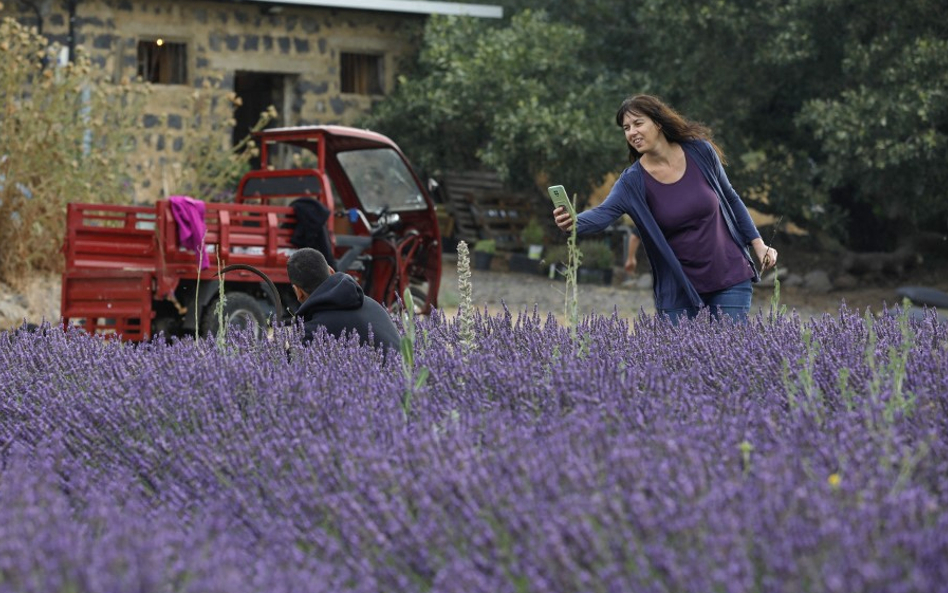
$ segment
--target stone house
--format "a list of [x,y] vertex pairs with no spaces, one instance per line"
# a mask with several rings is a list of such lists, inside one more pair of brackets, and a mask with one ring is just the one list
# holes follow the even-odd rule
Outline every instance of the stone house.
[[279,115],[273,125],[351,124],[393,88],[401,62],[415,49],[423,23],[431,14],[468,15],[481,18],[501,18],[502,7],[483,4],[411,0],[284,0],[277,2],[257,0],[6,0],[2,13],[38,28],[40,32],[70,52],[81,45],[97,67],[105,70],[115,82],[140,78],[152,82],[137,158],[142,162],[136,201],[160,198],[170,168],[184,166],[177,157],[184,145],[189,112],[193,110],[196,90],[221,97],[233,91],[243,102],[234,113],[235,124],[221,132],[222,148],[243,137],[256,122],[260,113],[272,104]]

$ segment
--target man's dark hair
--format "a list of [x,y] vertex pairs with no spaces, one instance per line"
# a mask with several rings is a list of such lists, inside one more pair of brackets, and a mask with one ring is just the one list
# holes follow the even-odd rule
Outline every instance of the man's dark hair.
[[313,248],[303,248],[292,254],[287,260],[287,271],[290,282],[308,294],[312,294],[331,274],[330,269],[323,254]]

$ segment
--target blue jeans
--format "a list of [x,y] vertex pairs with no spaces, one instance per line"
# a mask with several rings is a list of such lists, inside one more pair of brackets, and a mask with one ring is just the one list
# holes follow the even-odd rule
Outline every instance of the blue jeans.
[[[753,289],[751,281],[747,280],[718,291],[699,294],[705,306],[709,307],[713,318],[718,320],[722,314],[728,316],[735,322],[742,323],[746,322],[750,308]],[[674,309],[658,309],[658,313],[662,315],[668,315],[673,325],[677,325],[680,319],[685,316],[693,320],[698,314],[700,309],[696,307],[687,307]]]

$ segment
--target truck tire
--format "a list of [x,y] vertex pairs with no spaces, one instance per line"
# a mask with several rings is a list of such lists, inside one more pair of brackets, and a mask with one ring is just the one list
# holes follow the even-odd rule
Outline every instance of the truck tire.
[[[419,286],[411,285],[410,288],[410,293],[414,302],[414,314],[421,314],[421,309],[427,301],[427,290]],[[389,312],[397,316],[403,312],[404,308],[404,304],[401,300],[401,294],[398,298],[393,300],[391,304],[388,308]]]
[[[267,316],[261,304],[252,296],[243,292],[226,292],[222,316],[224,324],[229,329],[245,329],[253,326],[257,339],[264,337],[267,324]],[[221,327],[219,321],[218,309],[219,297],[212,300],[204,311],[201,327],[201,334],[205,336],[219,334]]]

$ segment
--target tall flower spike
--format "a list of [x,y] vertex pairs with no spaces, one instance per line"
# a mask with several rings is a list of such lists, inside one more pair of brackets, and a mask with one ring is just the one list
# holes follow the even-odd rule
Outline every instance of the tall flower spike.
[[468,246],[465,241],[460,241],[457,248],[458,258],[457,266],[458,276],[458,286],[460,295],[459,310],[459,334],[462,347],[466,353],[474,348],[474,321],[470,256]]

